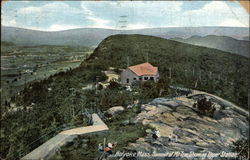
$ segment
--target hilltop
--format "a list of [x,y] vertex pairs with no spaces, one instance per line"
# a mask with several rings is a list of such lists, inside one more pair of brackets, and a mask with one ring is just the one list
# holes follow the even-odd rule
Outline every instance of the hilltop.
[[[169,77],[169,70],[171,67],[172,73],[171,83],[178,83],[190,88],[197,87],[198,89],[207,91],[210,93],[214,93],[238,104],[246,107],[247,101],[247,92],[244,86],[247,86],[248,76],[246,76],[248,72],[248,59],[238,55],[231,54],[215,49],[191,45],[152,36],[136,35],[114,35],[116,36],[111,36],[102,41],[90,57],[89,62],[98,64],[99,60],[101,66],[96,68],[106,68],[110,67],[119,68],[126,68],[127,64],[127,58],[128,56],[130,65],[140,64],[146,61],[147,53],[149,58],[149,62],[156,66],[158,66],[162,77],[166,78]],[[241,79],[237,78],[241,76]]]
[[225,51],[240,55],[247,57],[249,57],[249,41],[245,40],[238,40],[230,37],[224,36],[209,35],[209,36],[202,37],[200,36],[193,36],[189,38],[185,39],[181,38],[175,38],[171,39],[174,40],[185,43],[201,46],[204,46],[210,48],[214,48]]
[[[12,97],[10,106],[2,106],[2,111],[6,113],[1,120],[2,127],[1,148],[1,157],[5,158],[14,159],[21,153],[27,153],[41,144],[48,139],[47,135],[54,135],[63,127],[75,126],[81,124],[85,124],[86,117],[81,113],[86,109],[93,110],[99,110],[103,112],[113,106],[127,106],[131,104],[134,99],[139,99],[141,102],[148,101],[159,96],[158,88],[166,90],[163,96],[171,96],[172,92],[167,89],[169,85],[177,85],[206,91],[222,97],[237,104],[242,107],[246,107],[247,101],[247,92],[246,88],[248,81],[248,59],[244,57],[213,49],[183,43],[152,36],[138,35],[116,35],[108,37],[101,42],[88,59],[82,62],[78,68],[68,70],[67,72],[61,72],[42,81],[26,86],[19,96]],[[138,88],[138,93],[132,93],[121,88],[112,88],[93,90],[84,90],[83,88],[98,81],[105,81],[107,78],[102,71],[109,70],[112,66],[115,72],[120,73],[120,69],[126,68],[127,64],[127,57],[129,57],[129,64],[133,65],[145,62],[147,53],[151,64],[159,67],[160,75],[163,81],[156,85],[159,87],[145,85]],[[138,130],[138,126],[134,125],[121,127],[123,121],[136,116],[141,111],[130,109],[133,111],[125,112],[121,117],[107,122],[108,127],[111,129],[110,138],[119,141],[118,148],[122,148],[139,137],[145,135],[143,127]],[[91,149],[97,150],[93,145]],[[171,78],[169,71],[171,67]],[[37,143],[28,144],[34,141]],[[44,137],[38,140],[38,137]]]

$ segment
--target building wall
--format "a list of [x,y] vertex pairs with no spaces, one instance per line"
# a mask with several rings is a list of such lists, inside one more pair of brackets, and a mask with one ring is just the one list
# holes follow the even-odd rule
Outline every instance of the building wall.
[[[129,69],[124,70],[121,74],[121,82],[122,84],[126,84],[131,85],[133,82],[138,81],[145,81],[150,80],[151,77],[153,77],[155,82],[159,80],[159,72],[156,73],[158,74],[151,76],[153,75],[148,75],[140,76],[140,77],[138,76],[133,72]],[[147,77],[146,79],[144,78]],[[128,82],[127,80],[128,78]]]
[[[127,69],[123,71],[121,75],[121,80],[122,84],[128,84],[129,85],[139,79],[139,77],[133,72],[129,69]],[[136,78],[136,80],[133,79]],[[127,81],[128,78],[129,81]]]
[[[146,81],[151,79],[152,76],[154,80],[156,83],[159,79],[159,73],[158,71],[156,75],[145,75],[140,77],[142,77],[142,81]],[[147,79],[144,78],[147,77]]]

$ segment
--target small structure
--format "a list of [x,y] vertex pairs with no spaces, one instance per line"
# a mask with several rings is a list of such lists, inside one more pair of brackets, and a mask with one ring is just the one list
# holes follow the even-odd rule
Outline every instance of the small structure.
[[155,81],[155,82],[159,80],[159,76],[158,67],[154,67],[154,66],[147,62],[145,63],[133,66],[128,67],[128,68],[121,73],[121,83],[123,84],[130,85],[135,82],[138,81],[144,81],[151,80]]

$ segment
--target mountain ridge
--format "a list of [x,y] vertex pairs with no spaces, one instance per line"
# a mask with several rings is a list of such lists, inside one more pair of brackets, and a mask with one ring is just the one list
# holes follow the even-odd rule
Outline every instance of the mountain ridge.
[[224,51],[231,52],[229,53],[237,54],[242,56],[249,57],[249,41],[245,40],[238,40],[234,38],[226,36],[208,35],[206,36],[193,36],[189,38],[186,39],[182,38],[173,38],[170,40],[174,40],[185,43],[199,46],[203,46],[205,47],[218,49]]
[[184,38],[188,38],[194,35],[203,36],[212,34],[229,36],[238,39],[243,39],[249,35],[249,29],[241,27],[180,27],[158,28],[151,28],[131,30],[117,30],[113,29],[91,28],[80,28],[61,31],[47,31],[33,30],[13,27],[1,26],[1,30],[2,32],[1,36],[1,40],[6,41],[14,42],[18,45],[42,45],[46,44],[57,45],[68,45],[79,46],[77,45],[86,46],[97,46],[102,40],[111,35],[120,34],[137,34],[150,35],[159,37],[164,38],[173,38],[177,37]]

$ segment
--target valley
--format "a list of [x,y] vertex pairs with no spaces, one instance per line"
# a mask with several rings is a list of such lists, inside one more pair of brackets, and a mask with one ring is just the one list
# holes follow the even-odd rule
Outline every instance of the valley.
[[1,102],[9,102],[12,95],[16,94],[22,90],[24,86],[36,81],[40,81],[54,74],[78,67],[81,62],[92,53],[92,49],[88,47],[81,47],[59,46],[48,46],[50,45],[27,47],[29,46],[18,46],[12,43],[8,42],[1,42],[1,92]]

